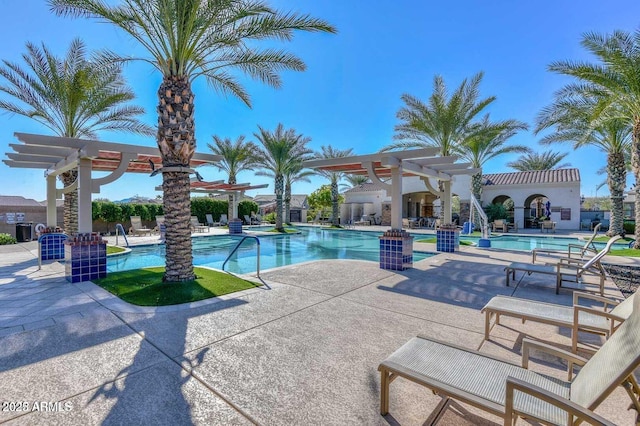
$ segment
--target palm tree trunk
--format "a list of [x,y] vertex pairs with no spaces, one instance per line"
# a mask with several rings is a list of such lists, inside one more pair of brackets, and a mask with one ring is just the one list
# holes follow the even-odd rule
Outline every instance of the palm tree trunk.
[[332,226],[339,226],[339,200],[338,181],[331,181],[331,190],[332,212]]
[[636,249],[640,249],[640,117],[635,119],[633,130],[631,153],[631,160],[632,168],[635,180],[634,190],[635,196],[635,231],[634,236],[635,240],[634,247]]
[[626,171],[624,153],[609,153],[607,160],[607,167],[608,183],[612,205],[609,229],[607,233],[608,236],[613,236],[621,234],[624,230],[623,224],[624,220],[624,209],[623,204],[624,194],[624,190],[626,183]]
[[283,221],[283,194],[284,178],[282,174],[276,174],[275,179],[276,205],[276,225],[275,227],[278,232],[284,232]]
[[[78,232],[78,197],[77,190],[75,190],[64,194],[64,220],[63,224],[64,228],[64,232],[69,236]],[[77,170],[70,170],[59,175],[64,187],[72,185],[77,180]]]
[[[188,167],[195,150],[194,96],[187,77],[169,76],[164,78],[158,91],[159,102],[158,109],[159,116],[157,142],[160,150],[164,167],[175,166]],[[190,198],[190,184],[188,172],[164,172],[163,176],[164,206],[166,231],[166,271],[163,279],[170,282],[194,280],[190,220],[191,213]]]
[[[482,173],[477,173],[472,176],[471,186],[472,184],[472,195],[480,202],[481,197],[482,193]],[[481,227],[480,215],[475,208],[473,217],[468,219],[474,224],[474,226],[478,229],[482,228]]]
[[287,182],[284,187],[284,202],[285,212],[284,221],[288,224],[290,224],[291,220],[290,213],[291,191],[291,184]]

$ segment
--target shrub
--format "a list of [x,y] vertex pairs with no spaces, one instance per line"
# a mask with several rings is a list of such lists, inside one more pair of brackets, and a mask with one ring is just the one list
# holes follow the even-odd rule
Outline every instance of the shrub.
[[5,233],[0,233],[0,245],[16,244],[18,242],[17,241],[14,237],[9,234]]
[[630,235],[634,235],[635,231],[635,222],[627,221],[626,220],[623,224],[623,228],[625,232],[625,234]]
[[221,214],[226,214],[228,209],[228,201],[217,200],[206,197],[195,197],[191,199],[191,215],[197,216],[200,223],[206,223],[206,214],[212,214],[214,221],[219,221]]
[[244,215],[251,217],[251,213],[257,213],[259,210],[258,204],[253,201],[249,200],[245,200],[238,203],[238,215],[240,218],[244,218]]
[[272,224],[275,224],[276,222],[276,213],[274,212],[272,212],[265,215],[264,214],[263,220],[268,222]]
[[503,204],[494,204],[489,205],[484,208],[486,213],[488,217],[489,222],[492,222],[497,219],[507,219],[508,215],[506,210]]

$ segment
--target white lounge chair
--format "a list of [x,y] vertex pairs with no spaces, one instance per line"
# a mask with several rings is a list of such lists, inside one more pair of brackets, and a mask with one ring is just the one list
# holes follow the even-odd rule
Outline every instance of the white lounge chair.
[[[637,296],[637,292],[621,302],[586,293],[575,291],[573,295],[573,306],[560,305],[506,296],[495,296],[482,308],[481,313],[485,313],[485,339],[489,340],[491,330],[495,325],[499,325],[501,316],[520,318],[523,322],[528,321],[543,323],[572,329],[572,351],[577,352],[578,336],[578,331],[585,331],[603,335],[608,338],[630,315],[632,311],[633,301]],[[580,304],[581,299],[586,299],[591,302],[598,302],[603,305],[600,309]],[[491,318],[495,318],[493,326],[491,324]]]
[[205,217],[207,226],[212,227],[221,225],[220,224],[220,222],[217,222],[213,220],[213,218],[212,214],[206,214]]
[[[579,424],[582,420],[598,426],[615,424],[593,412],[618,386],[624,385],[635,409],[640,412],[640,388],[632,372],[640,365],[640,297],[633,299],[633,313],[589,360],[552,346],[525,339],[522,344],[522,367],[484,353],[423,337],[417,337],[410,340],[381,363],[378,368],[381,374],[381,386],[380,413],[385,416],[389,411],[389,384],[399,376],[431,389],[440,396],[453,398],[477,407],[504,419],[504,425],[513,425],[518,417],[555,425]],[[569,367],[569,382],[528,369],[531,350],[541,351],[566,360]],[[582,367],[572,380],[574,366]]]
[[225,226],[228,225],[228,218],[227,214],[221,214],[219,223],[221,226]]
[[592,236],[582,246],[577,244],[568,244],[567,250],[563,250],[540,248],[532,249],[532,263],[535,263],[538,254],[543,254],[562,255],[565,257],[571,258],[573,253],[574,255],[578,254],[580,258],[584,258],[584,255],[588,252],[595,254],[597,250],[594,244],[594,241],[600,228],[601,224],[599,224],[594,227]]
[[607,275],[600,262],[603,257],[608,254],[615,242],[622,238],[621,236],[614,236],[608,242],[605,248],[600,251],[593,257],[587,261],[578,259],[562,258],[555,264],[547,265],[542,265],[514,262],[505,267],[506,275],[506,286],[509,286],[510,278],[514,280],[516,271],[521,271],[528,274],[537,273],[552,275],[556,275],[556,294],[558,294],[562,283],[567,281],[576,282],[580,279],[583,274],[589,272],[595,273],[599,278],[599,285],[600,295],[604,297],[604,282]]
[[208,232],[210,228],[206,225],[200,223],[197,216],[191,216],[191,225],[192,231],[197,232]]
[[151,235],[153,231],[153,229],[146,228],[142,225],[142,221],[140,216],[130,216],[131,226],[130,230],[130,234],[137,236],[143,234]]

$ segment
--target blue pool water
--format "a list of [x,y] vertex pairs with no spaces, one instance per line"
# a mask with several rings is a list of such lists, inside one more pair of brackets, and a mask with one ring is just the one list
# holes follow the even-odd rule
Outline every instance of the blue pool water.
[[[492,236],[490,239],[492,248],[515,250],[522,250],[529,251],[535,248],[555,249],[560,250],[566,250],[569,244],[574,244],[583,246],[586,242],[576,238],[540,236],[518,235],[505,235],[501,236]],[[459,239],[469,241],[477,244],[479,237],[461,235]],[[606,243],[595,243],[596,248],[599,250],[605,247]],[[623,244],[613,246],[612,250],[627,247]]]
[[[261,261],[260,270],[314,260],[331,259],[350,259],[379,261],[379,238],[381,234],[369,232],[326,230],[315,228],[301,228],[301,234],[260,236]],[[230,236],[213,236],[193,238],[194,265],[212,267],[220,270],[223,262],[242,237]],[[108,258],[106,269],[110,272],[135,269],[152,266],[165,266],[165,249],[164,245],[133,247],[132,252],[127,255]],[[248,238],[227,264],[225,270],[236,273],[247,273],[256,271],[256,241]],[[414,252],[414,262],[430,257],[434,253]]]

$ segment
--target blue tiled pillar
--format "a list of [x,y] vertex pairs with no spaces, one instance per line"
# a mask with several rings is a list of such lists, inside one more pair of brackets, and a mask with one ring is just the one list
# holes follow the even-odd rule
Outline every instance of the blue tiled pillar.
[[412,267],[413,263],[413,237],[403,230],[388,230],[380,237],[380,268],[388,270],[404,270]]
[[44,233],[38,238],[40,258],[41,261],[46,260],[61,260],[65,258],[65,247],[64,243],[68,238],[67,234],[59,233]]
[[451,253],[459,250],[459,229],[453,229],[449,230],[445,229],[440,229],[436,231],[437,242],[436,247],[437,251],[442,252],[449,252]]
[[237,218],[233,219],[231,219],[228,224],[229,228],[229,234],[242,234],[242,220]]
[[106,277],[106,242],[97,234],[88,234],[78,234],[65,242],[65,276],[68,282],[79,282],[102,278]]

